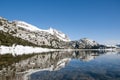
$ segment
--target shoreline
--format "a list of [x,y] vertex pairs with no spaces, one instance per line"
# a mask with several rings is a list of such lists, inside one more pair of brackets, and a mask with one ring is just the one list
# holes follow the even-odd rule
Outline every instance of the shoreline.
[[8,54],[9,53],[13,55],[20,55],[25,54],[38,53],[49,52],[56,51],[56,49],[51,49],[39,47],[26,46],[18,45],[16,46],[0,46],[0,54]]
[[114,49],[115,48],[111,49],[113,48],[107,49],[52,49],[39,47],[25,46],[19,45],[13,46],[15,45],[11,46],[5,46],[1,45],[0,48],[0,54],[6,54],[11,53],[13,55],[20,55],[25,54],[38,53],[48,52],[57,51],[120,51],[119,47],[117,50],[116,48]]

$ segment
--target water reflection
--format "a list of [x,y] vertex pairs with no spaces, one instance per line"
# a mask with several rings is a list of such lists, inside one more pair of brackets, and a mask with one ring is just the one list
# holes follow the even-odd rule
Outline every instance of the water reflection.
[[[27,79],[24,75],[35,70],[40,70],[45,69],[51,71],[62,71],[60,70],[65,69],[62,73],[66,73],[65,70],[68,69],[66,70],[73,71],[69,69],[73,68],[74,69],[73,67],[80,67],[80,65],[82,65],[81,67],[86,66],[86,64],[84,63],[88,62],[88,63],[93,60],[97,58],[97,56],[99,60],[100,57],[98,57],[106,54],[110,54],[109,53],[108,51],[91,51],[91,50],[89,51],[85,50],[87,51],[82,50],[84,51],[79,51],[63,52],[52,52],[46,53],[34,54],[30,56],[31,55],[26,55],[24,56],[29,56],[29,57],[22,59],[20,57],[20,60],[11,62],[12,63],[6,66],[8,67],[6,67],[1,64],[2,62],[2,60],[0,60],[0,68],[1,66],[0,75],[0,80],[24,80],[24,78]],[[46,76],[45,75],[46,74],[49,74],[45,72],[43,71],[44,72],[40,71],[43,72],[38,74],[41,74],[43,76],[42,74],[44,74],[44,78],[42,76],[42,79],[39,77],[41,80],[45,80]],[[11,57],[8,61],[7,59],[4,55],[4,58],[6,58],[6,64],[8,64],[7,61],[9,62],[9,60],[14,59],[17,57],[17,59],[18,59],[17,55],[16,57]],[[33,80],[37,80],[37,76],[32,75],[34,76],[32,77],[28,76]],[[3,55],[0,55],[0,59],[3,59]],[[54,75],[51,75],[55,73],[49,73],[50,74],[49,75],[53,76]],[[109,52],[112,53],[117,53],[115,52]],[[93,80],[95,79],[91,79],[89,80]],[[88,79],[83,79],[86,80]],[[70,67],[71,65],[72,67]],[[79,68],[77,69],[79,70]],[[52,80],[52,78],[50,79]],[[66,77],[65,79],[67,79]],[[48,80],[50,80],[49,78]],[[101,59],[100,60],[101,62]]]

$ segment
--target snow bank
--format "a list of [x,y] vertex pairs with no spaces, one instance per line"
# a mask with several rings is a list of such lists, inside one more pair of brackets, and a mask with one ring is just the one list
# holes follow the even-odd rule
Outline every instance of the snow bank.
[[36,47],[24,46],[20,45],[14,46],[14,45],[9,47],[7,46],[0,46],[0,54],[5,54],[10,53],[14,55],[16,54],[17,55],[27,54],[34,53],[39,53],[46,52],[55,51],[55,49],[50,49],[46,48]]

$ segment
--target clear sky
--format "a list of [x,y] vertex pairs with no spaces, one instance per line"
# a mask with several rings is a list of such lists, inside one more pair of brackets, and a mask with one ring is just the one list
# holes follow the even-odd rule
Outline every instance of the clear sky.
[[84,37],[92,39],[97,41],[101,43],[107,41],[115,41],[120,42],[120,0],[0,0],[0,16],[4,17],[10,20],[20,20],[25,21],[34,25],[38,26],[38,27],[43,29],[47,29],[50,27],[52,27],[56,29],[61,31],[66,34],[73,40],[77,40]]

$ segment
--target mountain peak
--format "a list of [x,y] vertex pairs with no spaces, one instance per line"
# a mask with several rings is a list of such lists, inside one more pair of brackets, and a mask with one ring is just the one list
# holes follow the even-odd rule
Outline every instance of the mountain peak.
[[99,44],[95,41],[91,39],[86,38],[82,38],[81,40],[80,38],[80,41],[85,42],[85,43],[93,46],[94,45],[96,45]]
[[52,35],[54,34],[54,30],[51,26],[48,30]]
[[53,35],[55,35],[60,39],[66,42],[71,41],[67,36],[67,35],[62,32],[52,28],[51,26],[49,29],[49,32]]

